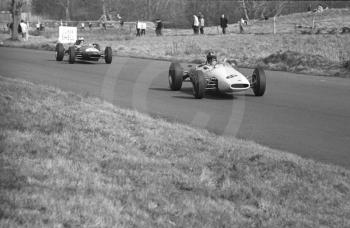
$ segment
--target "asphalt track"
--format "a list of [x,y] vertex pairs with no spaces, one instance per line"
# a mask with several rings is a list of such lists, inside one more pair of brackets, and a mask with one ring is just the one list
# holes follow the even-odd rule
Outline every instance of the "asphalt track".
[[[58,87],[64,90],[76,92],[85,95],[100,97],[121,107],[134,109],[154,115],[204,128],[219,134],[231,135],[241,139],[251,140],[272,148],[294,153],[306,158],[339,165],[350,169],[350,79],[310,76],[281,72],[266,71],[267,79],[267,91],[263,97],[254,97],[252,91],[232,96],[222,96],[211,93],[201,100],[194,99],[192,95],[192,89],[190,84],[184,84],[182,91],[169,91],[167,74],[170,62],[131,58],[114,57],[111,65],[104,64],[102,60],[98,63],[88,63],[80,62],[68,65],[67,61],[55,62],[53,52],[22,49],[15,49],[0,47],[0,75],[12,78],[19,78],[34,82]],[[252,69],[239,69],[243,74],[252,74]]]

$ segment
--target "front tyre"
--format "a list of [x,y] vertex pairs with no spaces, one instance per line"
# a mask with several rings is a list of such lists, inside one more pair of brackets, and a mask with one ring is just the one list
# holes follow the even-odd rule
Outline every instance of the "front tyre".
[[169,82],[169,86],[171,90],[176,91],[181,89],[183,80],[183,69],[180,64],[176,62],[172,62],[169,68],[169,73],[168,78]]
[[105,63],[107,64],[111,64],[112,62],[112,48],[110,47],[106,47],[105,50]]
[[75,62],[75,49],[72,45],[70,48],[69,46],[69,63],[72,64]]
[[62,43],[57,43],[56,48],[56,61],[62,61],[64,56],[64,48]]
[[196,99],[202,99],[204,96],[205,91],[207,84],[206,79],[205,81],[204,75],[202,71],[195,71],[194,74],[192,81],[193,87],[193,94]]
[[252,78],[252,88],[255,96],[263,96],[265,92],[266,88],[266,78],[264,70],[261,68],[256,68],[253,73]]

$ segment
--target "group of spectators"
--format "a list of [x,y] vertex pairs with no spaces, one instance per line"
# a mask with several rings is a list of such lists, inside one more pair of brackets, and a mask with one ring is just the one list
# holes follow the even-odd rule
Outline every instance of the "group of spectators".
[[[24,20],[21,20],[19,24],[18,25],[17,30],[18,34],[22,36],[22,40],[25,41],[27,41],[29,36],[29,31],[28,27],[29,28],[27,24]],[[7,25],[10,35],[13,30],[13,23],[8,23]]]
[[193,21],[192,26],[194,34],[198,35],[200,31],[200,34],[204,34],[204,30],[205,22],[204,15],[200,12],[199,11],[198,16],[194,14],[193,17]]
[[[194,34],[196,35],[200,33],[200,34],[204,34],[205,21],[202,13],[199,13],[197,17],[197,15],[193,15],[193,19],[192,26]],[[220,26],[222,30],[222,34],[226,34],[226,30],[228,26],[228,20],[224,14],[222,14],[220,18]],[[247,21],[242,18],[241,20],[240,27],[240,31],[243,32],[243,28],[242,26],[243,24],[247,25]]]

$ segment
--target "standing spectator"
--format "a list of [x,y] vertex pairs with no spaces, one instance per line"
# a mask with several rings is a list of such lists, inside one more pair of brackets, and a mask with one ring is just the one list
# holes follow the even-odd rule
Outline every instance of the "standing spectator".
[[141,36],[144,35],[146,35],[146,29],[147,25],[146,22],[142,22],[141,25]]
[[199,21],[197,16],[195,15],[193,15],[193,28],[194,34],[198,34],[199,32]]
[[28,27],[26,23],[25,24],[24,20],[21,20],[20,25],[22,36],[22,37],[25,42],[28,38],[28,33],[27,35],[28,31]]
[[203,34],[204,34],[204,30],[205,22],[203,14],[199,13],[199,19],[200,33]]
[[85,30],[85,23],[83,21],[81,24],[81,29],[84,30]]
[[244,25],[248,25],[247,20],[244,20],[242,17],[241,20],[241,24]]
[[17,31],[19,35],[22,35],[23,37],[22,33],[22,29],[21,24],[23,20],[22,19],[18,25],[18,26],[17,30],[19,31]]
[[40,31],[45,31],[45,27],[43,23],[40,23]]
[[220,25],[222,29],[222,33],[225,34],[226,34],[226,30],[228,21],[224,14],[223,13],[220,19]]
[[140,35],[141,26],[139,20],[137,20],[136,25],[136,36],[140,36],[141,34]]
[[7,23],[8,33],[11,34],[13,25],[12,21],[11,23]]
[[104,30],[106,30],[106,22],[107,18],[106,15],[103,14],[100,18],[100,21]]
[[161,20],[159,19],[157,19],[156,22],[156,34],[157,36],[161,36],[162,34],[162,29],[163,25]]
[[243,33],[244,31],[242,24],[242,20],[240,21],[238,21],[239,31],[239,33]]
[[92,23],[90,21],[88,25],[90,31],[91,29],[92,31]]
[[309,4],[307,8],[307,12],[310,12],[311,10],[311,4]]

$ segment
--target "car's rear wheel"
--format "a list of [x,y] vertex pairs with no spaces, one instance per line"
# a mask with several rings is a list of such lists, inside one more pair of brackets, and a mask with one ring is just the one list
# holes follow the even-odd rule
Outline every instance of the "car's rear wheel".
[[72,45],[70,48],[69,46],[69,63],[72,64],[75,62],[75,55],[76,57],[75,53],[75,49]]
[[58,43],[56,46],[56,61],[62,61],[64,56],[64,51],[65,51],[62,43]]
[[196,99],[201,99],[204,97],[205,91],[207,84],[206,79],[205,81],[204,75],[202,71],[195,71],[192,79],[193,89],[193,94]]
[[170,89],[176,91],[181,89],[183,80],[183,69],[180,64],[176,62],[172,62],[169,68],[169,76],[168,74],[169,85]]
[[106,47],[105,50],[105,60],[106,64],[111,64],[112,62],[112,48],[110,47]]
[[263,96],[265,92],[266,88],[266,78],[264,70],[261,68],[256,68],[253,73],[252,78],[252,88],[255,95],[256,96]]

